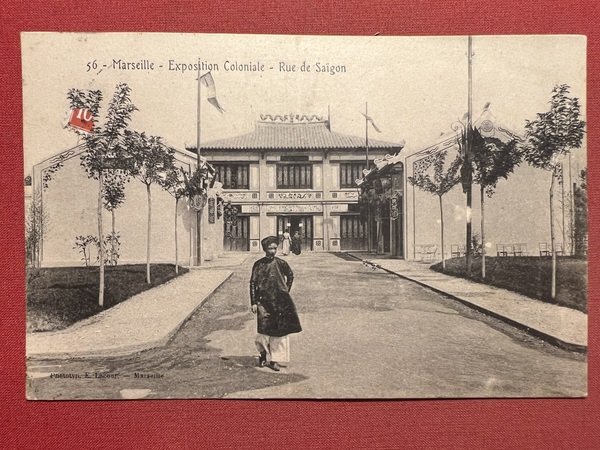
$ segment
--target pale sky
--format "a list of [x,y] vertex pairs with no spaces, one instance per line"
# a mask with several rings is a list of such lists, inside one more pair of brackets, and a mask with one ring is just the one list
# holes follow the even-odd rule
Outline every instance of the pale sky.
[[[24,98],[24,144],[25,174],[31,173],[31,165],[77,144],[77,138],[72,131],[63,128],[69,109],[66,93],[69,88],[100,89],[108,101],[117,82],[127,82],[132,89],[132,100],[139,109],[133,116],[132,128],[164,137],[169,144],[181,148],[196,143],[196,72],[168,71],[169,61],[194,63],[198,60],[219,65],[219,70],[212,70],[219,101],[226,112],[221,114],[205,101],[202,105],[202,142],[252,131],[259,114],[316,114],[325,116],[330,105],[333,131],[364,137],[364,119],[360,114],[368,101],[369,113],[383,133],[370,132],[371,137],[394,142],[405,141],[407,155],[429,144],[467,110],[467,37],[357,37],[169,34],[149,33],[24,33],[22,37]],[[518,132],[523,130],[525,119],[535,119],[535,113],[547,110],[552,87],[557,83],[569,83],[573,95],[579,97],[585,115],[586,41],[584,36],[475,36],[473,40],[473,105],[475,118],[486,102],[491,102],[491,110],[501,123]],[[146,60],[155,63],[155,71],[111,69],[113,60],[136,62]],[[265,72],[224,71],[224,61],[265,64]],[[346,72],[333,75],[315,72],[315,63],[344,65]],[[298,70],[304,61],[311,65],[311,72],[279,72],[279,63],[295,64]],[[95,61],[99,67],[86,73],[86,63]],[[578,165],[585,165],[585,152],[578,152]]]

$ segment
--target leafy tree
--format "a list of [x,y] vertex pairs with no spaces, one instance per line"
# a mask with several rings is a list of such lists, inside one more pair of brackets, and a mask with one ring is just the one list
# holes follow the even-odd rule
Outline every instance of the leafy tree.
[[183,198],[190,200],[197,199],[204,205],[207,195],[209,186],[214,177],[214,172],[206,162],[190,176],[183,168],[174,166],[167,172],[163,186],[175,199],[175,222],[174,226],[175,248],[175,265],[176,273],[178,273],[178,243],[177,220],[177,214],[179,201]]
[[[438,197],[440,210],[440,224],[441,246],[442,267],[445,271],[444,232],[443,196],[447,193],[460,181],[459,170],[461,166],[461,160],[459,156],[451,163],[447,169],[445,167],[446,163],[447,151],[442,151],[416,162],[418,166],[413,172],[413,176],[408,177],[408,181],[422,190]],[[426,171],[433,165],[433,179]]]
[[484,230],[485,216],[484,201],[486,194],[490,199],[493,195],[497,184],[501,179],[507,179],[508,177],[520,163],[522,158],[517,141],[513,139],[506,143],[496,138],[480,138],[478,137],[474,140],[476,144],[473,149],[472,159],[474,171],[472,180],[480,186],[481,206],[481,237],[482,247],[481,251],[482,261],[482,278],[486,278],[485,259],[485,235]]
[[169,186],[169,181],[168,176],[174,169],[174,150],[168,146],[163,142],[161,137],[155,136],[147,136],[146,134],[133,131],[126,131],[126,145],[133,157],[133,164],[132,173],[138,180],[144,184],[146,188],[148,204],[147,235],[146,275],[147,283],[151,284],[150,265],[152,203],[151,194],[151,185],[156,184],[165,189]]
[[170,194],[175,198],[174,233],[175,245],[175,270],[177,274],[179,273],[178,258],[178,238],[177,215],[179,202],[181,198],[188,196],[189,190],[189,178],[183,168],[179,167],[173,167],[167,174],[165,181],[165,187]]
[[[477,128],[459,121],[460,125],[460,133],[457,138],[458,152],[458,163],[460,167],[460,181],[462,185],[463,191],[466,195],[466,256],[465,260],[467,277],[471,277],[472,265],[472,224],[471,220],[472,208],[472,189],[473,177],[475,169],[473,154],[479,152],[482,147],[485,146],[485,141]],[[463,120],[468,116],[464,115]]]
[[84,142],[85,150],[81,156],[81,164],[89,178],[97,180],[99,184],[97,213],[98,219],[98,231],[100,276],[99,287],[99,305],[104,306],[104,272],[105,256],[102,211],[104,204],[104,179],[107,170],[118,166],[121,162],[126,160],[126,153],[124,143],[124,134],[130,121],[132,113],[137,109],[130,99],[131,90],[127,84],[121,82],[117,86],[108,106],[103,127],[97,124],[103,96],[100,90],[88,90],[70,89],[67,94],[71,108],[78,108],[87,109],[92,113],[93,129],[90,133],[78,130],[74,130]]
[[[111,238],[106,242],[110,242],[111,248],[111,254],[115,255],[118,251],[115,246],[116,246],[118,241],[116,227],[115,210],[123,204],[125,200],[125,185],[129,180],[128,172],[121,169],[115,169],[111,170],[106,170],[103,185],[103,207],[111,213]],[[108,258],[113,262],[117,261],[113,258]]]
[[554,86],[549,104],[549,111],[537,114],[537,120],[527,121],[525,126],[527,142],[525,146],[523,155],[525,160],[534,167],[549,171],[551,179],[549,194],[550,232],[552,255],[551,299],[555,299],[556,293],[556,262],[554,217],[553,202],[555,183],[557,179],[562,183],[562,174],[560,158],[565,156],[573,149],[581,147],[586,124],[581,118],[579,99],[570,95],[570,87],[564,84]]

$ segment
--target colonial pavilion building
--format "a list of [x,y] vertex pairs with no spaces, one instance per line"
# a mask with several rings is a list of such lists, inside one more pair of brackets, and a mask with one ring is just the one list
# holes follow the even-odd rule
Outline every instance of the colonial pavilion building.
[[[365,138],[341,134],[332,130],[330,120],[315,116],[274,116],[262,115],[250,133],[201,144],[201,155],[213,165],[222,190],[216,184],[201,216],[187,200],[177,203],[171,195],[158,186],[152,186],[152,263],[173,263],[177,247],[179,263],[190,265],[217,258],[225,251],[261,251],[260,239],[269,235],[281,235],[286,228],[301,233],[304,251],[370,250],[400,258],[424,260],[424,249],[436,249],[427,259],[435,260],[441,257],[439,202],[435,196],[415,188],[407,180],[421,164],[438,151],[447,150],[451,159],[456,151],[456,131],[446,132],[426,146],[407,153],[404,144],[369,139],[369,171],[365,176],[366,157]],[[45,217],[37,264],[42,266],[81,265],[83,257],[75,244],[77,236],[97,236],[98,181],[87,177],[80,160],[83,145],[59,153],[35,165],[31,172],[31,186],[25,186],[26,208],[37,194]],[[524,254],[534,255],[548,240],[547,173],[522,164],[508,180],[499,182],[494,197],[486,199],[486,247],[492,256],[500,248],[527,248]],[[125,188],[125,202],[113,214],[103,209],[106,234],[115,225],[121,241],[119,264],[145,262],[147,225],[147,193],[143,183],[133,180]],[[464,241],[464,195],[459,185],[444,197],[445,223],[445,254],[451,257]],[[484,134],[504,140],[515,137],[514,133],[500,125],[487,107],[474,124]],[[176,164],[191,173],[196,169],[197,157],[195,149],[175,149]],[[479,192],[473,189],[473,224],[479,224]],[[365,197],[365,186],[369,186],[374,198]],[[556,214],[555,225],[561,226],[560,214]],[[175,222],[178,231],[175,245]]]
[[[237,216],[234,223],[225,219],[224,250],[249,251],[261,251],[260,239],[269,235],[280,235],[288,228],[292,234],[298,230],[303,240],[303,250],[316,251],[365,250],[368,244],[367,228],[361,220],[358,207],[359,195],[356,180],[362,177],[366,164],[366,138],[341,134],[332,130],[330,120],[322,117],[290,114],[283,116],[261,115],[253,131],[242,135],[201,144],[200,152],[216,169],[218,181],[222,182],[225,207],[234,210]],[[370,139],[368,151],[371,167],[374,161],[402,151],[403,144]],[[195,153],[196,148],[187,148]]]

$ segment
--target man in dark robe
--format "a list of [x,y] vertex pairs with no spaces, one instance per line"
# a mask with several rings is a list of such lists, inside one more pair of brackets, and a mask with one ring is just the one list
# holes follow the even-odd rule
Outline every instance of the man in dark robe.
[[298,231],[296,231],[293,236],[292,238],[291,249],[292,252],[297,255],[301,254],[301,245],[302,239]]
[[261,244],[266,255],[254,264],[250,282],[250,288],[251,308],[253,313],[257,313],[257,336],[255,342],[259,353],[259,366],[266,366],[276,371],[280,370],[279,362],[289,362],[289,334],[302,331],[298,315],[294,304],[289,294],[294,278],[293,273],[287,262],[275,256],[278,248],[278,237],[270,236],[262,240]]

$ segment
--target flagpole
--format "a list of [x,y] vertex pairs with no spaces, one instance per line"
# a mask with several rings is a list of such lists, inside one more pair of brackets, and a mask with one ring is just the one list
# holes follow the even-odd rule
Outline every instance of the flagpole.
[[[368,104],[369,103],[365,102],[365,133],[366,155],[366,169],[369,170],[369,154],[368,131]],[[371,252],[372,244],[372,237],[371,208],[370,204],[368,208],[367,227],[367,243],[368,251]]]
[[[472,124],[472,36],[468,35],[468,110],[465,153],[465,164],[471,164],[471,152],[472,138],[471,134]],[[469,167],[467,174],[466,208],[466,267],[467,277],[471,278],[472,252],[471,246],[472,234],[472,190],[470,169]]]
[[369,170],[369,150],[368,131],[368,120],[369,122],[368,115],[368,104],[366,101],[365,106],[365,127],[366,147],[366,169]]
[[[198,58],[197,101],[197,170],[200,171],[201,167],[201,155],[200,151],[201,131],[201,91],[200,58]],[[202,200],[201,202],[201,206],[197,214],[197,260],[196,265],[201,267],[203,260],[203,209]]]

